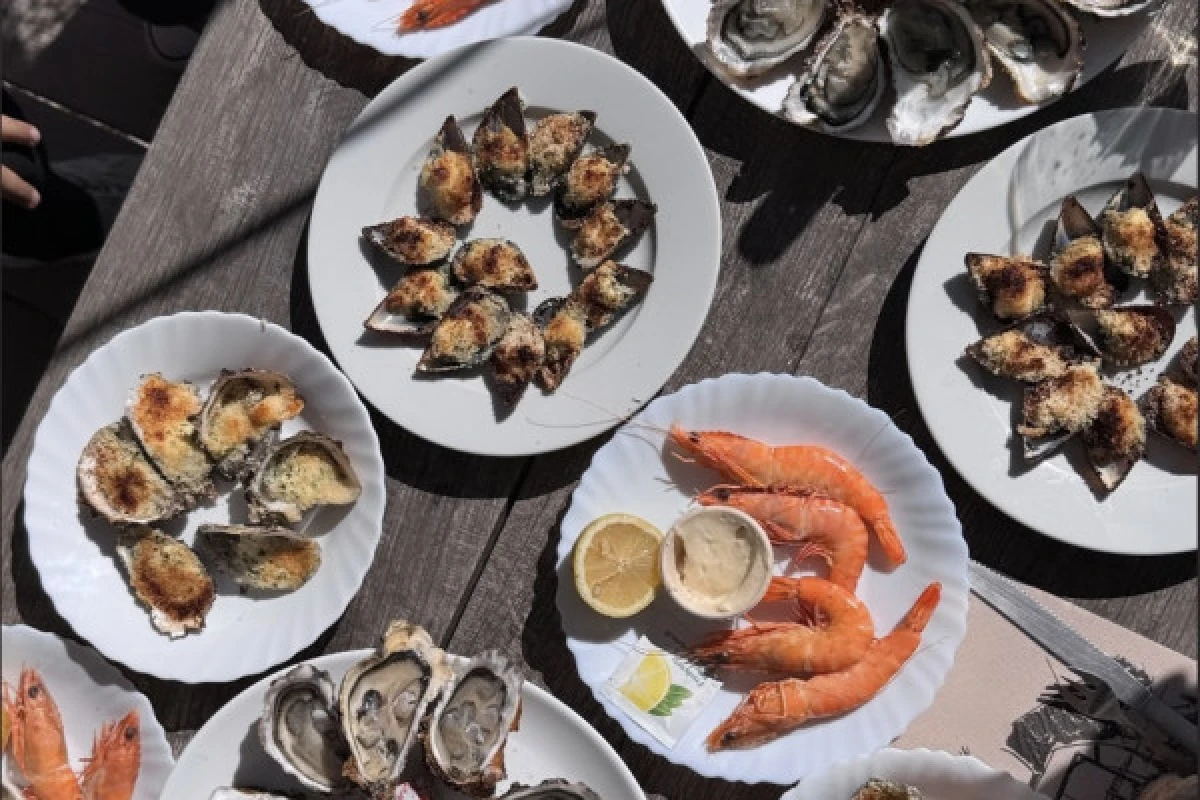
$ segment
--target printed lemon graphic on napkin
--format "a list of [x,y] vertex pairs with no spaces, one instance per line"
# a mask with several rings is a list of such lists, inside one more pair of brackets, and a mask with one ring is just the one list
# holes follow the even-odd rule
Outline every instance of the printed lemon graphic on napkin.
[[652,653],[643,659],[633,674],[620,688],[620,692],[638,709],[656,716],[667,716],[692,694],[686,687],[671,684],[671,674],[669,662],[662,653]]

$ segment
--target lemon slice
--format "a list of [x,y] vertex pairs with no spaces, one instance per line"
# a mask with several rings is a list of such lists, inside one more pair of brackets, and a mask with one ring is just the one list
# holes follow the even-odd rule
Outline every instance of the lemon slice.
[[630,616],[642,610],[652,602],[660,582],[659,567],[659,551],[663,536],[655,526],[636,516],[618,513],[603,516],[595,520],[584,529],[574,548],[573,559],[575,586],[582,600],[594,610],[608,617],[621,618]]
[[642,660],[631,677],[618,689],[635,707],[644,712],[648,712],[658,706],[667,695],[671,686],[671,676],[669,662],[662,653],[652,653]]

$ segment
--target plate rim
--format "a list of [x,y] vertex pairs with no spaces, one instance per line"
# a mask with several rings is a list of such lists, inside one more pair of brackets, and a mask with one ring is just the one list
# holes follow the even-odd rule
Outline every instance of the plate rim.
[[[180,324],[184,320],[199,320],[203,324],[223,325],[230,320],[257,325],[306,352],[306,358],[314,357],[327,368],[327,374],[343,385],[358,417],[352,424],[360,427],[369,434],[369,468],[383,480],[378,509],[365,508],[375,533],[371,559],[354,566],[356,588],[339,608],[330,605],[321,624],[304,629],[312,632],[296,636],[294,642],[264,663],[253,663],[248,668],[216,669],[209,667],[198,676],[186,668],[191,663],[184,659],[136,660],[112,648],[102,647],[99,641],[87,636],[75,620],[74,609],[66,606],[50,592],[45,591],[53,606],[76,634],[101,655],[134,671],[160,679],[177,681],[190,685],[228,682],[271,668],[306,648],[339,619],[356,596],[371,566],[380,541],[387,502],[386,474],[379,439],[367,411],[352,384],[327,356],[302,337],[271,321],[238,312],[205,310],[178,312],[156,316],[118,332],[105,342],[97,346],[73,369],[55,392],[36,430],[28,459],[22,497],[24,508],[22,520],[27,536],[33,537],[30,522],[34,485],[29,481],[30,465],[45,452],[50,434],[47,423],[63,400],[63,392],[73,379],[110,348],[119,347],[126,338],[159,326]],[[30,558],[35,568],[40,570],[31,545]],[[84,615],[77,618],[85,620],[90,617]]]

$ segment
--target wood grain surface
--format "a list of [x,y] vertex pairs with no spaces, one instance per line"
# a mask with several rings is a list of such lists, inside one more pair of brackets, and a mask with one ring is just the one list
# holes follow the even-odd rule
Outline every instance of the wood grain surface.
[[[973,558],[1067,598],[1185,654],[1196,656],[1196,555],[1129,559],[1095,554],[1051,542],[992,509],[948,467],[915,407],[903,346],[903,318],[909,287],[924,240],[955,193],[990,157],[1036,129],[1084,111],[1141,104],[1197,109],[1194,0],[1170,0],[1120,62],[1069,98],[1002,129],[913,150],[841,141],[807,132],[750,107],[708,75],[676,35],[659,3],[645,0],[581,0],[545,32],[610,52],[651,78],[687,116],[706,150],[722,203],[722,268],[714,304],[694,349],[663,391],[731,371],[803,373],[844,389],[887,411],[939,468],[961,518]],[[296,0],[228,0],[215,11],[137,179],[3,463],[3,621],[24,623],[75,638],[45,595],[29,557],[20,499],[32,438],[53,395],[74,367],[115,333],[155,316],[187,309],[237,310],[292,328],[326,353],[309,297],[304,257],[306,219],[321,172],[344,129],[372,96],[413,62],[376,55],[323,26]],[[582,686],[565,645],[555,604],[557,528],[578,478],[605,437],[534,459],[489,459],[457,454],[426,443],[372,412],[386,463],[388,503],[382,541],[363,587],[340,621],[295,659],[373,644],[390,617],[417,620],[456,653],[497,646],[527,665],[529,674],[585,716],[619,750],[646,790],[677,798],[776,798],[779,786],[741,786],[697,778],[630,742]],[[129,677],[149,696],[178,751],[213,712],[259,676],[225,685],[191,687],[133,674]]]

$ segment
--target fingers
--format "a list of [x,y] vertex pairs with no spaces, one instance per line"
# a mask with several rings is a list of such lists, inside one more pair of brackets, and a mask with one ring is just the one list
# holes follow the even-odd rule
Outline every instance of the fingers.
[[31,185],[22,179],[13,171],[7,167],[0,167],[0,192],[4,199],[27,209],[33,209],[37,207],[41,200],[39,192]]
[[0,138],[3,142],[24,145],[32,147],[37,145],[40,140],[40,133],[38,129],[26,122],[4,115],[0,115]]

